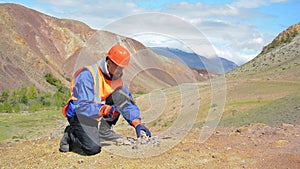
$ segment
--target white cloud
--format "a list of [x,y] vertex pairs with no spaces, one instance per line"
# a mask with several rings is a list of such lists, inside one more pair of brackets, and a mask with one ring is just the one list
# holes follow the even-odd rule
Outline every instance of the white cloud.
[[247,0],[238,0],[234,2],[233,1],[232,5],[237,7],[246,8],[257,8],[261,6],[265,6],[270,5],[273,3],[279,3],[288,1],[286,0],[249,0],[251,1]]
[[47,8],[48,12],[57,17],[64,18],[69,18],[79,20],[84,22],[93,28],[98,29],[111,22],[115,20],[124,16],[130,15],[138,13],[147,11],[137,6],[133,3],[129,1],[119,0],[109,1],[99,0],[91,1],[77,0],[73,1],[69,0],[62,0],[58,1],[52,0],[48,1],[44,0],[40,0],[39,2],[43,2],[45,4],[49,4],[50,8]]
[[[243,21],[257,16],[266,17],[260,13],[251,11],[251,8],[255,8],[260,6],[283,2],[286,0],[237,0],[230,4],[222,5],[209,5],[201,3],[191,4],[186,2],[178,3],[168,3],[163,15],[158,14],[148,15],[143,13],[150,10],[138,6],[132,1],[117,0],[111,1],[106,1],[100,0],[87,2],[83,0],[77,0],[73,1],[67,0],[56,1],[52,0],[49,1],[41,0],[43,3],[53,5],[55,10],[54,12],[58,17],[70,18],[83,21],[94,29],[103,29],[128,36],[135,37],[141,41],[146,45],[150,46],[158,45],[156,46],[169,45],[172,47],[185,48],[179,45],[178,40],[192,44],[196,44],[191,46],[199,54],[211,56],[216,53],[212,50],[205,50],[206,46],[210,46],[209,41],[213,44],[222,44],[214,47],[219,55],[225,58],[237,60],[240,63],[246,60],[252,59],[254,54],[260,52],[262,48],[269,39],[262,35],[255,27],[245,24]],[[142,33],[147,34],[160,34],[169,37],[169,40],[164,39],[153,36],[147,36],[141,37]],[[195,45],[204,42],[205,40],[206,45]],[[136,15],[136,16],[121,18],[125,16]],[[167,12],[169,17],[165,16]],[[138,38],[136,34],[140,34]],[[237,57],[241,57],[240,61]]]
[[[145,14],[134,15],[120,19],[104,27],[104,30],[108,30],[118,34],[131,37],[135,37],[143,35],[148,35],[150,34],[159,35],[180,41],[197,53],[207,57],[216,56],[210,43],[206,37],[195,26],[184,20],[178,17],[164,13],[143,13]],[[171,43],[175,41],[161,41],[161,43],[168,44],[177,45],[177,43]],[[150,38],[147,42],[149,43],[151,40]],[[162,39],[155,39],[156,41]],[[169,47],[174,47],[173,45]],[[147,37],[151,38],[150,36]]]
[[[266,42],[265,37],[254,27],[227,21],[217,20],[207,20],[197,24],[197,26],[202,32],[206,36],[218,51],[218,55],[225,58],[229,59],[233,59],[237,60],[236,57],[240,56],[244,57],[237,63],[241,64],[242,61],[248,61],[252,59],[254,54],[258,54],[262,49]],[[221,52],[221,50],[225,50],[227,52]]]
[[255,54],[239,52],[235,50],[233,50],[225,46],[221,47],[216,47],[214,46],[217,56],[228,59],[228,60],[232,61],[238,65],[242,65],[244,64],[255,57],[258,54],[254,53]]
[[264,6],[267,5],[267,2],[263,0],[250,0],[252,1],[246,0],[240,0],[233,2],[232,5],[237,7],[244,8],[256,8],[260,6]]
[[57,6],[72,7],[76,6],[77,5],[81,5],[85,2],[81,0],[58,0],[60,1],[54,0],[36,0],[39,2],[47,3],[51,5]]
[[[172,3],[168,4],[166,12],[178,16],[188,22],[196,26],[200,32],[204,34],[209,40],[213,44],[218,43],[223,45],[214,47],[220,50],[226,50],[226,52],[219,52],[220,55],[225,58],[237,60],[238,63],[241,64],[252,59],[254,55],[255,55],[261,51],[263,46],[269,41],[257,28],[249,23],[247,25],[247,20],[251,20],[253,18],[265,18],[270,16],[262,13],[256,12],[251,9],[247,9],[242,6],[249,2],[248,7],[255,7],[272,3],[275,3],[275,1],[260,1],[254,0],[250,2],[241,0],[234,3],[223,5],[207,5],[200,3],[194,4],[186,3]],[[242,57],[239,61],[237,58],[238,56]],[[178,27],[173,29],[180,29]]]
[[184,51],[191,52],[193,51],[184,43],[184,42],[169,36],[161,34],[148,33],[144,33],[142,34],[138,34],[132,37],[135,39],[141,42],[145,45],[149,47],[167,47],[176,48]]
[[199,3],[195,4],[195,5],[187,3],[171,3],[167,5],[168,9],[167,12],[174,14],[182,15],[186,17],[187,18],[208,17],[219,16],[239,16],[240,11],[239,10],[239,9],[233,6],[229,5],[221,5],[217,6],[213,5],[206,5]]

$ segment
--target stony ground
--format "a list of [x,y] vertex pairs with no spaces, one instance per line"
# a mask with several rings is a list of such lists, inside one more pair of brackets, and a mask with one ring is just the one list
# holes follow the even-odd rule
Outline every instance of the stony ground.
[[[74,152],[62,153],[58,151],[59,140],[61,135],[53,137],[45,137],[38,139],[28,141],[9,143],[2,143],[0,146],[1,157],[0,158],[0,168],[273,168],[292,168],[290,169],[300,168],[300,126],[287,125],[283,125],[279,127],[272,127],[262,124],[255,124],[250,126],[225,128],[220,127],[216,129],[211,137],[201,144],[199,141],[199,134],[202,129],[192,129],[186,137],[173,147],[162,153],[157,151],[165,149],[167,145],[176,139],[171,136],[157,138],[160,144],[126,145],[105,144],[101,153],[93,156],[85,156]],[[153,135],[157,134],[160,131],[153,131]],[[136,154],[135,158],[129,155]],[[118,155],[128,153],[128,155]]]

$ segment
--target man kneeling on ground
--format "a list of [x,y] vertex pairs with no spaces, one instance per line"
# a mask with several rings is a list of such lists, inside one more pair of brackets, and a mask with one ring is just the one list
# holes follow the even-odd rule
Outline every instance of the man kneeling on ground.
[[121,45],[117,44],[110,49],[106,57],[98,61],[96,64],[79,69],[74,75],[72,80],[70,89],[71,95],[69,100],[63,110],[64,117],[67,117],[69,124],[66,128],[63,136],[61,140],[59,150],[62,152],[67,152],[72,151],[72,147],[76,146],[84,151],[88,155],[93,155],[99,153],[101,150],[101,146],[100,142],[109,140],[112,141],[124,137],[121,135],[114,132],[111,128],[118,121],[120,114],[124,117],[129,124],[135,128],[137,138],[141,138],[141,130],[145,131],[146,135],[151,137],[151,133],[147,127],[141,123],[140,111],[138,107],[134,102],[128,89],[122,80],[123,68],[129,67],[130,54],[128,50]]

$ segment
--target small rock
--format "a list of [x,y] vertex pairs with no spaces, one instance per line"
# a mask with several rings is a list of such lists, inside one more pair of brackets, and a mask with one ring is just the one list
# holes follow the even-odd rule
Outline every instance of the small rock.
[[131,137],[127,137],[127,139],[130,143],[131,141],[131,144],[133,144],[137,141],[135,139]]
[[208,159],[199,159],[199,163],[204,164],[208,162]]
[[131,145],[133,143],[128,140],[125,140],[123,143],[123,145]]
[[139,146],[136,145],[132,146],[132,149],[138,149],[138,147]]
[[282,126],[283,128],[287,128],[294,127],[294,125],[285,123],[283,123]]
[[234,132],[239,133],[243,132],[240,130],[242,129],[238,129]]
[[139,139],[139,143],[142,144],[148,144],[149,142],[149,140],[147,139],[141,138],[143,139]]
[[285,140],[279,140],[275,142],[274,141],[274,145],[277,147],[282,147],[289,143],[289,141]]
[[159,140],[159,139],[156,135],[156,137],[151,138],[151,143],[156,146],[159,146],[160,145]]
[[85,161],[83,159],[79,159],[78,162],[80,164],[81,164]]
[[173,138],[169,136],[166,136],[162,137],[162,139],[169,139]]

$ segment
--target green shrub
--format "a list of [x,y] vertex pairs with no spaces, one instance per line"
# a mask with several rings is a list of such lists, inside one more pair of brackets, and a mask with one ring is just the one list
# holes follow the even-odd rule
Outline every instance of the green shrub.
[[27,95],[29,99],[33,99],[37,98],[37,91],[34,85],[32,85],[28,88]]
[[20,107],[20,103],[15,104],[12,108],[12,112],[20,112],[21,108]]
[[12,113],[12,107],[7,101],[1,104],[0,105],[0,112],[3,113]]
[[47,74],[46,73],[44,77],[48,83],[54,86],[59,86],[61,82],[52,75],[53,74],[48,73]]
[[60,81],[50,77],[52,76],[50,75],[46,76],[48,77],[50,82],[56,85],[57,90],[55,93],[45,92],[40,91],[36,89],[34,85],[28,86],[23,85],[21,88],[12,90],[5,90],[1,92],[0,93],[0,113],[9,113],[25,111],[34,112],[39,110],[50,109],[48,108],[54,109],[61,108],[69,98],[69,89],[64,86],[63,85]]
[[41,109],[42,107],[43,106],[39,103],[33,103],[33,104],[29,106],[28,111],[31,112],[35,112]]
[[20,103],[25,104],[29,103],[28,102],[28,99],[26,95],[25,95],[21,97],[20,102]]
[[2,103],[8,100],[9,95],[9,91],[7,90],[5,90],[1,93],[0,98],[0,103]]
[[146,93],[143,91],[139,91],[135,92],[135,94],[138,94],[141,95]]

